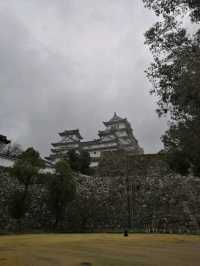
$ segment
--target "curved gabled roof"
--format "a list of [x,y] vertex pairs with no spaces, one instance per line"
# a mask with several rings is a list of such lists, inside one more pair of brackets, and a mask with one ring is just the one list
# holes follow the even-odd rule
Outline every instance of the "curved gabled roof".
[[76,130],[66,130],[62,132],[58,133],[61,137],[66,136],[70,136],[77,135],[75,136],[79,137],[79,139],[83,139],[78,129],[74,129]]
[[106,125],[110,125],[120,122],[124,122],[122,121],[127,122],[127,119],[126,118],[122,118],[119,116],[118,116],[116,112],[115,112],[112,118],[108,121],[106,122],[102,122]]
[[115,112],[113,117],[108,121],[110,122],[114,122],[123,120],[123,118],[119,117],[116,112]]
[[6,144],[9,144],[11,141],[7,139],[7,137],[3,135],[0,135],[0,142],[2,142]]

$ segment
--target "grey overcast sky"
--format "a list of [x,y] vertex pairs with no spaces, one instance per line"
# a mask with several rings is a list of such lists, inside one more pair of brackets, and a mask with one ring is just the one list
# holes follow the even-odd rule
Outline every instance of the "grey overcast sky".
[[115,110],[121,117],[127,117],[131,123],[136,137],[147,154],[159,151],[162,147],[160,138],[166,127],[166,121],[158,118],[155,112],[156,106],[156,98],[149,95],[151,85],[145,76],[144,70],[148,67],[151,60],[151,55],[144,43],[144,32],[156,21],[153,13],[143,7],[142,0],[5,0],[0,3],[0,134],[5,134],[13,141],[20,143],[24,147],[33,146],[44,155],[48,155],[51,142],[58,140],[57,132],[67,129],[79,128],[83,136],[87,139],[97,138],[97,130],[103,129],[102,121],[110,119]]

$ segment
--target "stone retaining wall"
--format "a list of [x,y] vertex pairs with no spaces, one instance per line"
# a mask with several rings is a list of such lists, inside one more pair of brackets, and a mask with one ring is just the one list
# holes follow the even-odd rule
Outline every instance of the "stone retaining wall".
[[[76,177],[77,187],[77,198],[69,205],[63,227],[65,231],[102,231],[121,230],[128,228],[149,232],[184,232],[195,233],[199,232],[200,218],[200,179],[192,176],[186,177],[174,174],[169,168],[162,155],[146,155],[128,156],[122,153],[115,153],[109,152],[104,155],[100,163],[96,176],[88,176],[80,175]],[[23,227],[25,231],[36,230],[50,230],[53,218],[49,212],[46,203],[46,194],[47,188],[45,183],[31,186],[30,190],[31,198],[31,207],[22,222]],[[21,189],[19,183],[13,178],[9,177],[5,170],[0,169],[0,225],[1,231],[16,231],[18,221],[9,218],[8,205],[10,195],[17,189]]]

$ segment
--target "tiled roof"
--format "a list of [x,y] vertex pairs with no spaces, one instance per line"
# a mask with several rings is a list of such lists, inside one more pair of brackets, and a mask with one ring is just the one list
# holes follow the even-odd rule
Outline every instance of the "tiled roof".
[[113,130],[102,130],[104,131],[99,131],[98,134],[100,136],[105,136],[113,134]]
[[120,117],[115,113],[117,112],[115,112],[113,117],[108,121],[110,122],[114,122],[119,121],[124,119]]
[[10,143],[10,139],[9,141],[6,136],[2,135],[0,135],[0,142],[2,142],[6,144]]
[[100,144],[100,139],[96,139],[91,141],[87,141],[81,142],[82,147],[83,146],[88,145],[93,145]]
[[81,135],[80,134],[79,130],[77,129],[75,130],[66,130],[62,132],[61,132],[58,134],[62,137],[65,136],[69,136],[76,135],[81,139],[83,139]]
[[54,147],[65,147],[71,145],[78,145],[79,143],[80,142],[72,141],[70,142],[62,142],[52,143],[50,144]]
[[17,158],[17,157],[9,154],[5,152],[0,152],[0,158],[3,158],[11,160],[16,160]]
[[126,121],[126,118],[122,118],[117,115],[116,112],[115,112],[113,116],[109,121],[105,122],[102,122],[106,125],[108,125],[123,121]]

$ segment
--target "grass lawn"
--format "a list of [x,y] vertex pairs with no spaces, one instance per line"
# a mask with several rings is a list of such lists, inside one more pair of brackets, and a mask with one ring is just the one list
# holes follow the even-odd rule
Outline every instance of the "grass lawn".
[[38,266],[65,265],[69,266],[76,265],[90,265],[83,262],[89,262],[93,266],[127,266],[151,266],[196,266],[200,265],[200,236],[172,235],[157,235],[133,234],[128,237],[123,237],[123,235],[113,234],[42,234],[40,235],[26,235],[4,236],[0,236],[0,266]]

